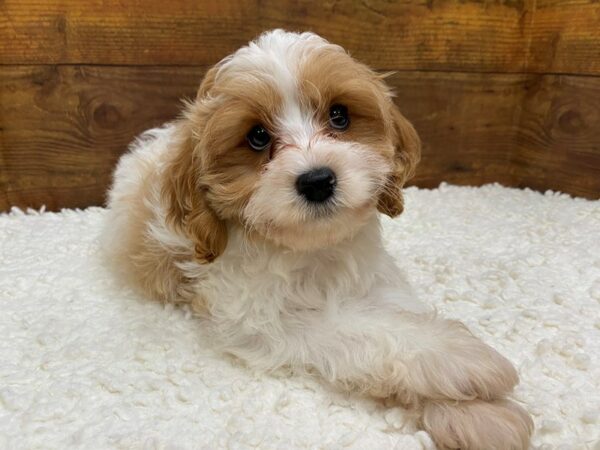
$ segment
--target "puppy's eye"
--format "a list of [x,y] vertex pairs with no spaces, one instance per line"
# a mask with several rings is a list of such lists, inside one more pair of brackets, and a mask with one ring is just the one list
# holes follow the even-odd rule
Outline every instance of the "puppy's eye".
[[335,104],[330,107],[329,116],[329,124],[333,129],[342,131],[347,129],[350,123],[347,107],[339,104]]
[[259,152],[264,150],[270,146],[271,141],[271,137],[266,129],[261,125],[255,125],[249,132],[246,137],[248,143],[252,150]]

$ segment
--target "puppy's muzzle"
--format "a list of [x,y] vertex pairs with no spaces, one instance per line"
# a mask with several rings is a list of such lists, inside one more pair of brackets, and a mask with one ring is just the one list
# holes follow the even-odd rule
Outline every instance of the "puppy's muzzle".
[[296,188],[299,194],[312,203],[320,203],[324,202],[334,194],[337,182],[335,174],[329,167],[321,167],[304,173],[299,176],[296,181]]

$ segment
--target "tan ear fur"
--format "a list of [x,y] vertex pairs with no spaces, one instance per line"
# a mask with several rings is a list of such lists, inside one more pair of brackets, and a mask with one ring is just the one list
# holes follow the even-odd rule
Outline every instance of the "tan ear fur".
[[205,98],[214,84],[219,67],[219,63],[209,69],[206,73],[199,88],[197,92],[196,99],[198,102]]
[[192,145],[191,138],[187,138],[179,147],[163,173],[164,178],[163,187],[163,195],[168,204],[167,215],[167,221],[174,226],[182,230],[194,242],[195,256],[200,263],[209,263],[214,261],[225,249],[227,242],[227,231],[225,222],[218,217],[206,200],[205,189],[200,186],[198,182],[197,169],[194,165],[194,149]]
[[[192,135],[191,119],[189,115],[178,124],[177,144],[171,159],[167,164],[163,173],[163,182],[162,193],[167,202],[167,221],[173,226],[183,231],[194,243],[195,257],[197,261],[204,264],[212,262],[223,253],[227,244],[227,228],[225,222],[219,218],[210,205],[206,197],[206,187],[202,186],[200,182],[201,175],[200,158],[195,156],[196,150]],[[206,96],[214,81],[216,71],[213,67],[207,73],[199,89],[197,101]]]
[[395,217],[403,212],[404,205],[402,188],[406,181],[410,179],[414,174],[416,166],[420,159],[421,146],[421,142],[412,124],[403,116],[395,105],[392,106],[393,126],[393,137],[395,144],[394,167],[389,177],[385,188],[379,198],[377,207],[380,212],[391,217]]

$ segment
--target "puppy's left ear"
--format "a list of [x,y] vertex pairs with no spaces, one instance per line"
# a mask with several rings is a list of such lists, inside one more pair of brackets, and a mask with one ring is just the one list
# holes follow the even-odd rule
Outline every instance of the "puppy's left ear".
[[393,167],[392,171],[388,178],[384,191],[380,195],[377,207],[380,212],[394,218],[403,211],[404,205],[402,189],[406,181],[410,179],[414,174],[416,166],[420,159],[421,147],[421,142],[413,126],[400,112],[396,106],[392,104],[391,109],[393,124],[392,137],[395,148]]

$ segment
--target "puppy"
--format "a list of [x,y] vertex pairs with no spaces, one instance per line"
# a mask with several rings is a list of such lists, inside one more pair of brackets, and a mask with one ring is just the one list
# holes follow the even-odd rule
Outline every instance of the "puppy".
[[106,244],[119,271],[150,296],[168,302],[190,302],[222,351],[237,356],[250,366],[267,371],[284,369],[317,375],[335,387],[379,397],[391,397],[418,413],[420,423],[441,449],[527,449],[533,421],[521,407],[507,398],[519,379],[510,362],[474,336],[461,323],[436,316],[415,297],[383,245],[377,212],[393,217],[403,212],[402,185],[413,173],[420,156],[420,142],[414,129],[398,110],[382,77],[352,58],[341,48],[311,33],[298,34],[277,30],[266,33],[209,69],[193,102],[188,103],[181,119],[143,134],[118,164],[110,194]]

